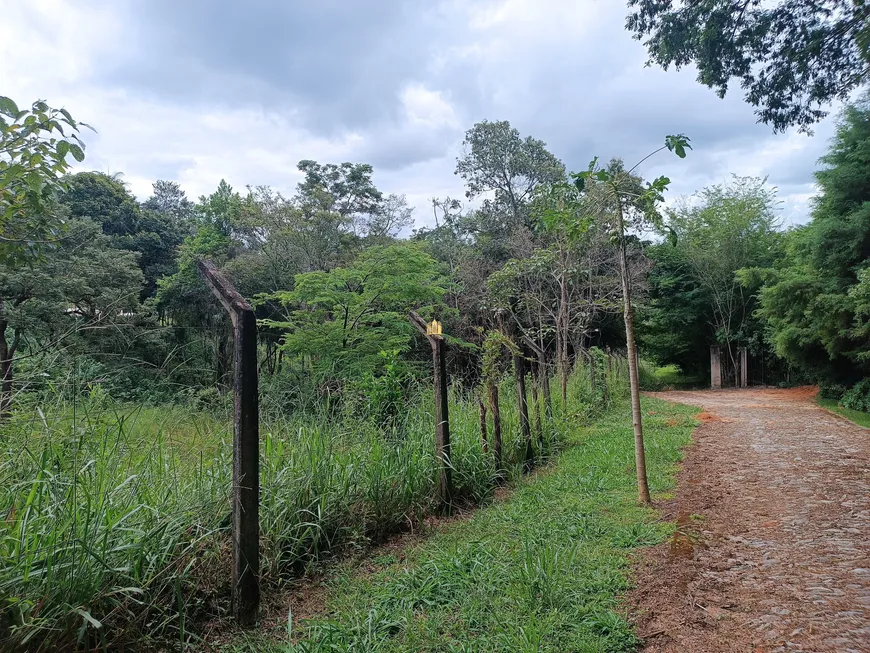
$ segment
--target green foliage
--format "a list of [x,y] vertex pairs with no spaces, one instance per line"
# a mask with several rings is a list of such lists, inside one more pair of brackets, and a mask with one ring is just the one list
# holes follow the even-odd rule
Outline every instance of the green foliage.
[[463,143],[463,154],[458,158],[455,172],[465,181],[467,190],[466,195],[471,199],[491,192],[495,197],[485,199],[480,212],[488,220],[494,223],[490,228],[514,228],[518,226],[533,227],[527,207],[539,185],[558,183],[564,179],[565,172],[564,165],[548,151],[544,142],[530,137],[522,138],[517,130],[506,121],[492,122],[485,120],[474,125],[466,134]]
[[[470,518],[444,527],[438,534],[406,552],[400,561],[387,555],[371,570],[360,574],[353,564],[340,569],[328,585],[326,616],[287,624],[294,644],[242,635],[237,642],[238,650],[315,652],[364,650],[379,653],[406,651],[538,651],[627,652],[636,650],[638,641],[617,598],[629,588],[628,570],[632,548],[659,543],[669,534],[670,526],[655,523],[652,511],[636,506],[632,474],[631,426],[623,399],[616,409],[586,428],[573,431],[570,445],[548,472],[526,480],[506,500],[481,509]],[[671,489],[681,447],[689,441],[695,409],[644,399],[644,410],[657,413],[648,423],[651,481],[656,493]]]
[[68,155],[80,163],[84,158],[84,144],[78,136],[82,127],[90,129],[90,125],[74,120],[66,109],[54,109],[41,100],[34,102],[31,108],[21,110],[12,99],[0,95],[0,224],[3,238],[0,244],[0,262],[16,265],[33,259],[46,244],[46,240],[54,240],[61,235],[63,224],[55,210],[57,195],[67,187],[63,177],[70,167]]
[[660,230],[661,235],[674,238],[648,248],[648,254],[656,265],[650,273],[650,303],[642,313],[641,332],[645,350],[662,363],[674,363],[691,374],[704,375],[708,370],[709,348],[711,344],[748,346],[754,356],[764,355],[763,328],[753,314],[756,307],[755,294],[759,285],[748,284],[745,277],[738,278],[738,271],[751,267],[767,269],[782,257],[782,236],[777,230],[775,190],[768,187],[764,179],[735,177],[730,184],[712,186],[702,190],[692,198],[667,211],[667,223]]
[[291,355],[310,357],[316,370],[326,378],[346,380],[371,374],[381,367],[383,361],[380,352],[393,350],[404,351],[408,349],[414,329],[408,321],[408,310],[421,309],[431,313],[447,291],[446,280],[441,276],[437,262],[417,245],[396,244],[368,248],[348,267],[335,269],[329,272],[311,272],[297,275],[294,289],[261,297],[279,302],[287,312],[287,320],[264,320],[265,326],[284,331],[282,348]]
[[[232,448],[228,415],[196,412],[186,408],[141,408],[117,403],[95,385],[87,396],[17,414],[5,425],[0,448],[0,592],[6,599],[0,609],[0,639],[16,648],[62,649],[72,644],[118,648],[133,644],[156,649],[193,643],[201,621],[227,615],[230,589],[225,580]],[[261,517],[264,587],[270,592],[332,551],[360,547],[420,521],[435,508],[434,418],[428,391],[402,403],[397,419],[399,437],[356,414],[332,421],[323,412],[264,420],[261,429]],[[493,495],[494,462],[480,448],[477,403],[451,392],[450,405],[453,467],[457,501],[480,502]],[[515,405],[507,404],[502,408],[507,478],[519,478],[525,454]],[[586,419],[589,398],[581,383],[570,397],[574,414]],[[555,448],[577,425],[575,417],[560,422],[551,442]]]
[[350,392],[358,391],[364,406],[363,414],[375,424],[386,430],[394,430],[400,418],[403,407],[407,401],[413,376],[411,367],[399,357],[402,350],[379,351],[382,362],[379,370],[370,372],[360,380]]
[[824,408],[842,416],[858,425],[866,428],[870,428],[870,413],[846,408],[838,404],[837,399],[827,398],[820,395],[816,402]]
[[860,86],[870,63],[870,7],[862,0],[780,0],[773,2],[714,0],[703,2],[679,3],[672,0],[629,0],[630,13],[626,25],[638,40],[645,39],[650,61],[665,68],[694,65],[698,72],[697,80],[723,97],[733,79],[739,79],[747,101],[755,107],[759,121],[769,124],[778,132],[796,124],[805,132],[827,114],[823,108],[836,100],[846,100],[853,89]]
[[869,374],[866,305],[866,276],[862,272],[870,260],[870,100],[866,97],[844,111],[829,151],[821,160],[826,167],[816,174],[821,193],[815,203],[811,223],[789,233],[785,243],[786,254],[776,268],[749,270],[741,274],[746,284],[761,284],[759,316],[764,320],[768,338],[778,354],[815,379],[850,384]]
[[844,393],[839,402],[843,407],[853,410],[865,412],[870,412],[870,379],[864,379],[857,383]]
[[71,176],[66,180],[67,189],[61,197],[61,203],[69,208],[70,216],[94,220],[101,225],[103,233],[111,237],[113,247],[137,253],[139,265],[145,277],[145,285],[142,291],[142,300],[155,295],[158,279],[176,272],[176,251],[189,229],[184,216],[169,209],[156,211],[142,208],[119,179],[98,172],[83,172]]

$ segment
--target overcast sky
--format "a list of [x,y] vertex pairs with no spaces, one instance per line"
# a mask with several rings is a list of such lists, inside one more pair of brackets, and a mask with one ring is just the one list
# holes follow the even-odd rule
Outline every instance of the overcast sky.
[[480,119],[509,120],[522,134],[541,138],[570,170],[584,169],[591,158],[619,156],[632,164],[662,143],[666,134],[683,132],[691,138],[695,150],[684,161],[664,152],[640,169],[648,177],[666,173],[673,180],[672,195],[689,194],[706,185],[726,181],[731,174],[767,176],[779,189],[784,223],[805,222],[814,187],[812,174],[834,130],[831,117],[819,125],[811,138],[796,132],[776,135],[756,121],[737,86],[724,101],[694,81],[694,72],[645,68],[645,49],[624,30],[626,3],[616,0],[235,0],[0,0],[0,92],[25,105],[38,98],[66,108],[99,131],[86,137],[88,155],[82,169],[125,173],[123,178],[139,199],[146,199],[156,178],[175,180],[194,198],[212,191],[223,177],[237,189],[265,183],[289,196],[299,179],[298,160],[371,162],[381,191],[407,194],[419,226],[429,221],[428,199],[434,196],[463,197],[462,185],[453,173],[464,131]]

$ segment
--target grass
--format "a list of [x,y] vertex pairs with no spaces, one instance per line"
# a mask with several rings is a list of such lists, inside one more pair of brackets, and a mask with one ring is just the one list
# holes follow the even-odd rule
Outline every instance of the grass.
[[691,389],[704,385],[699,377],[685,374],[678,366],[673,364],[662,366],[657,366],[645,360],[640,360],[640,369],[641,387],[645,389],[655,391],[679,389]]
[[[431,651],[472,652],[496,651],[533,652],[633,652],[639,643],[618,598],[629,587],[628,568],[632,549],[660,542],[670,534],[673,526],[656,521],[655,511],[636,505],[630,411],[622,402],[589,427],[575,430],[565,451],[550,468],[522,481],[508,500],[480,509],[469,520],[449,525],[442,532],[407,552],[403,559],[381,558],[379,572],[362,574],[346,566],[330,581],[324,616],[300,623],[288,622],[294,641],[284,632],[246,636],[229,649],[270,653],[360,652],[405,653]],[[646,437],[651,489],[659,498],[673,488],[675,466],[695,424],[692,417],[696,409],[644,398]]]
[[837,400],[819,397],[815,400],[821,406],[844,417],[849,420],[858,425],[866,428],[870,428],[870,413],[855,410],[843,407],[838,404]]
[[[178,408],[130,407],[96,395],[76,405],[44,405],[3,425],[0,442],[0,650],[118,649],[161,650],[197,644],[199,624],[227,616],[229,609],[231,442],[227,418]],[[406,405],[399,428],[386,430],[353,414],[330,420],[314,415],[301,415],[261,422],[261,538],[264,592],[272,591],[285,579],[298,576],[328,553],[371,544],[432,512],[436,468],[432,442],[434,427],[428,392]],[[497,475],[490,456],[481,451],[477,403],[456,393],[451,396],[452,462],[458,497],[469,505],[486,502],[493,494]],[[568,411],[559,408],[540,455],[557,450],[575,425],[585,421],[597,405],[582,368],[571,379]],[[507,469],[499,476],[510,481],[522,477],[523,448],[511,386],[503,387],[502,415]],[[613,395],[620,393],[619,381],[614,380]]]

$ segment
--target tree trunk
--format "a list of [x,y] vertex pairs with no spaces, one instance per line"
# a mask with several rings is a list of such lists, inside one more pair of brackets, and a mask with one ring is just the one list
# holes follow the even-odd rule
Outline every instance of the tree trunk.
[[6,339],[6,333],[8,326],[8,322],[4,320],[0,324],[0,420],[4,421],[11,417],[12,396],[13,388],[13,357],[20,341],[20,331],[16,328],[11,346]]
[[488,444],[487,421],[487,409],[483,399],[482,392],[477,394],[477,398],[479,406],[479,417],[481,436],[482,451],[486,454],[489,449]]
[[547,369],[545,352],[541,349],[538,353],[538,372],[542,390],[545,408],[545,415],[548,420],[552,419],[552,407],[550,381]]
[[624,226],[624,219],[621,201],[617,198],[617,210],[619,234],[619,250],[620,268],[624,302],[624,317],[627,345],[627,358],[629,374],[632,415],[635,445],[635,453],[638,490],[638,499],[641,504],[646,505],[652,504],[647,479],[639,389],[639,380],[631,299],[631,288],[627,257]]
[[494,381],[489,384],[489,405],[493,420],[493,433],[492,446],[496,470],[501,470],[502,460],[502,442],[501,423],[498,386]]
[[539,381],[537,377],[536,370],[533,369],[532,374],[532,400],[534,412],[534,430],[540,446],[543,444],[543,435],[541,415],[540,402]]
[[561,389],[563,413],[567,412],[568,359],[568,324],[569,320],[567,312],[567,283],[563,272],[560,284],[561,300],[560,310],[562,326],[561,329],[561,338],[559,355],[560,359]]
[[522,436],[526,446],[524,465],[525,471],[530,471],[534,465],[534,456],[528,410],[526,387],[525,386],[525,360],[521,352],[513,352],[513,359],[516,383],[516,389]]

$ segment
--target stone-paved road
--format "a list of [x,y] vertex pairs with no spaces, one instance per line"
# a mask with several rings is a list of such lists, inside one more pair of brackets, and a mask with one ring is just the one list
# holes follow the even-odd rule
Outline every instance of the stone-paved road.
[[774,652],[797,651],[870,652],[870,431],[817,407],[809,390],[763,390],[656,393],[659,398],[701,407],[703,424],[697,431],[695,444],[688,449],[674,500],[663,506],[666,513],[683,524],[672,541],[648,551],[638,568],[638,588],[633,594],[641,635],[647,636],[645,650],[702,653],[708,651]]

